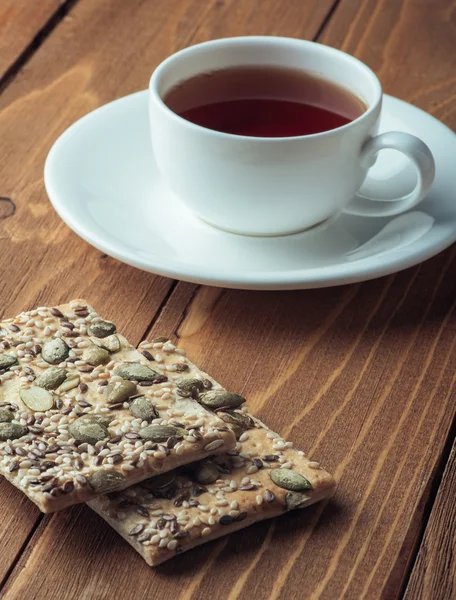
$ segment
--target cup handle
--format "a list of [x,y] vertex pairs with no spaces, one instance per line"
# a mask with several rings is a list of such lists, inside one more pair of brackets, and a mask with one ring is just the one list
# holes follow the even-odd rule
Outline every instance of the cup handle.
[[410,193],[395,199],[370,199],[359,194],[344,208],[343,212],[353,215],[375,217],[386,217],[400,214],[412,208],[422,201],[429,189],[434,179],[435,171],[435,165],[433,156],[427,145],[420,139],[410,134],[402,132],[386,132],[370,139],[365,143],[361,151],[361,160],[364,166],[372,166],[379,151],[385,149],[395,149],[406,155],[413,163],[416,169],[418,177],[417,185]]

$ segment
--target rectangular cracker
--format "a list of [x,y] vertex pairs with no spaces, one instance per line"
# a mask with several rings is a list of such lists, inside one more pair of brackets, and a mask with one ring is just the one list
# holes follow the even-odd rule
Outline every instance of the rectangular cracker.
[[[150,352],[139,352],[117,331],[112,323],[105,321],[83,300],[75,300],[67,304],[52,308],[41,307],[0,322],[0,473],[23,492],[46,514],[91,499],[97,494],[125,488],[135,483],[204,457],[210,452],[226,451],[236,444],[234,432],[215,414],[178,389],[176,383],[190,367],[172,344],[159,343],[160,353],[155,350],[156,362]],[[108,403],[107,394],[113,384],[118,392],[119,384],[130,386],[128,402]],[[130,363],[138,363],[143,372],[132,374]],[[124,377],[114,374],[120,365],[128,370]],[[81,426],[81,418],[102,421]],[[55,386],[62,378],[66,379],[55,389],[46,389],[41,386]],[[140,377],[143,381],[126,382],[126,377]],[[136,394],[145,396],[139,401],[133,401]],[[173,357],[161,363],[161,355]],[[197,369],[192,374],[204,379]],[[154,417],[153,410],[158,411],[158,417]],[[104,364],[90,364],[102,360]]]
[[[211,457],[162,476],[156,477],[117,493],[98,497],[87,504],[109,523],[119,534],[137,550],[149,565],[155,566],[177,554],[201,544],[245,527],[257,521],[277,516],[295,508],[303,508],[332,495],[335,490],[335,480],[318,463],[307,459],[302,451],[295,450],[292,443],[284,440],[242,407],[230,413],[219,412],[232,423],[237,420],[236,430],[238,441],[234,449],[225,454]],[[171,352],[163,357],[166,364],[171,364],[175,357]],[[139,347],[150,349],[151,344],[144,343]],[[214,381],[213,390],[222,389]],[[288,489],[274,483],[271,477],[283,485]],[[291,492],[292,487],[302,488]],[[301,489],[308,484],[310,489]]]

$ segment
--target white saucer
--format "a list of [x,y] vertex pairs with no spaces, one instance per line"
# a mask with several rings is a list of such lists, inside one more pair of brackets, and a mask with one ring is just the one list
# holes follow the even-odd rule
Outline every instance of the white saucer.
[[[130,265],[168,277],[204,284],[244,289],[293,289],[329,286],[371,279],[412,266],[438,253],[456,240],[456,186],[454,160],[456,153],[456,135],[441,123],[426,113],[393,97],[385,96],[381,130],[400,130],[416,134],[430,146],[436,161],[436,178],[428,198],[413,212],[395,219],[364,218],[344,215],[326,227],[290,236],[270,238],[245,237],[217,230],[197,219],[161,184],[150,146],[146,90],[113,102],[94,111],[71,126],[52,147],[45,164],[45,184],[50,199],[61,218],[81,237],[100,250]],[[414,182],[414,171],[407,159],[395,151],[388,150],[381,153],[372,173],[374,179],[371,185],[379,195],[397,197],[410,190]],[[394,185],[384,182],[394,174]]]

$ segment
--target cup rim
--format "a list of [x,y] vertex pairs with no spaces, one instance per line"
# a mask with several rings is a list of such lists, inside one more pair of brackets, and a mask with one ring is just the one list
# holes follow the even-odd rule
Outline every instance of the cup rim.
[[[149,83],[149,94],[164,114],[189,129],[220,139],[243,141],[252,141],[266,143],[303,140],[329,137],[357,126],[361,121],[367,118],[376,110],[381,102],[383,93],[380,81],[371,68],[357,58],[339,49],[316,42],[295,38],[276,36],[236,36],[207,41],[189,46],[169,56],[158,65],[152,74]],[[357,64],[372,81],[376,94],[374,100],[363,113],[350,122],[337,128],[317,133],[296,136],[274,137],[268,137],[248,136],[217,131],[191,122],[177,114],[166,105],[158,91],[158,82],[164,71],[172,65],[174,61],[191,53],[200,48],[235,43],[237,42],[258,43],[296,43],[308,46],[316,47],[330,55],[338,55]]]

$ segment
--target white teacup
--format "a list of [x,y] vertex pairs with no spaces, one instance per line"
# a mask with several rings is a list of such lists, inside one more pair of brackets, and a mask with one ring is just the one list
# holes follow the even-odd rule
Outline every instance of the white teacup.
[[[341,51],[312,42],[278,37],[240,37],[215,40],[190,47],[173,55],[160,64],[150,79],[149,110],[153,149],[157,164],[165,182],[196,215],[214,226],[240,234],[268,236],[290,234],[312,227],[342,212],[366,216],[387,216],[399,214],[412,208],[423,199],[434,179],[434,160],[428,147],[415,136],[397,131],[376,136],[382,101],[382,90],[379,80],[369,68],[357,59]],[[281,138],[263,138],[234,135],[211,130],[192,123],[177,115],[164,104],[163,99],[175,85],[198,74],[239,65],[285,67],[299,69],[319,75],[349,90],[365,103],[367,110],[353,121],[339,128],[312,135]],[[419,182],[409,194],[396,199],[370,200],[357,194],[378,152],[386,148],[397,149],[409,157],[416,167]]]

